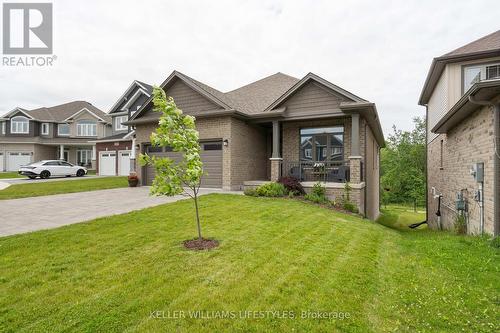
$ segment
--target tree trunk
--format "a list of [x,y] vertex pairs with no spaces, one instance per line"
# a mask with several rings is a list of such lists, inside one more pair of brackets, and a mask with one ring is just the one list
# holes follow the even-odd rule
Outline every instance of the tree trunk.
[[418,201],[414,200],[414,211],[416,214],[417,210],[417,202]]
[[198,234],[198,238],[200,241],[202,240],[201,227],[199,216],[198,203],[198,198],[196,188],[194,191],[194,195],[195,207],[197,224]]

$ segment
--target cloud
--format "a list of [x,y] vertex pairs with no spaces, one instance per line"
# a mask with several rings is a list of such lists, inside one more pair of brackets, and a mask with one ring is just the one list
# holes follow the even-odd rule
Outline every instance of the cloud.
[[243,1],[99,1],[91,0],[81,1],[54,1],[54,52],[58,58],[53,68],[14,68],[0,67],[0,112],[10,110],[17,106],[28,108],[56,105],[72,100],[87,100],[106,112],[134,78],[159,85],[175,68],[222,91],[227,91],[279,71],[299,77],[311,71],[340,86],[377,104],[384,132],[388,134],[393,124],[409,130],[412,117],[424,114],[425,110],[416,103],[432,58],[496,30],[500,5],[498,1]]

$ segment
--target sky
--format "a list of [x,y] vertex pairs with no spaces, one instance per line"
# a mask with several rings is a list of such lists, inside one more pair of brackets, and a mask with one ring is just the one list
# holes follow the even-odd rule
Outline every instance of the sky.
[[463,0],[447,1],[322,1],[318,0],[298,1],[233,1],[148,0],[94,1],[54,0],[54,53],[57,57],[52,67],[8,67],[0,64],[0,115],[18,106],[27,109],[60,104],[74,100],[85,100],[107,112],[134,79],[158,85],[175,69],[224,92],[231,90],[277,72],[281,72],[300,78],[311,72],[376,104],[385,136],[391,132],[393,124],[404,130],[412,129],[412,117],[425,115],[425,108],[416,104],[432,59],[499,29],[500,1]]

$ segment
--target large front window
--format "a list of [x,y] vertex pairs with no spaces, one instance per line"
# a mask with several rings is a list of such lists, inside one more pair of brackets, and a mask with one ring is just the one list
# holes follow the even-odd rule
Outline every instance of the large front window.
[[16,134],[28,134],[29,132],[29,120],[25,117],[20,116],[16,116],[11,119],[11,133]]
[[96,129],[97,125],[95,121],[94,121],[82,120],[84,121],[79,121],[77,124],[77,135],[80,136],[90,137],[91,136],[97,136]]
[[344,154],[344,130],[343,126],[335,126],[331,127],[311,128],[302,128],[300,131],[300,157],[301,161],[340,161],[344,159],[343,152]]

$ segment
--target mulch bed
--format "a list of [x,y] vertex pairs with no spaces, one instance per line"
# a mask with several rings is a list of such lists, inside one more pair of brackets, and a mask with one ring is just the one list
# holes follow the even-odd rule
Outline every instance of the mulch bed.
[[202,238],[200,241],[197,237],[196,239],[187,240],[183,241],[183,244],[186,249],[193,250],[207,250],[218,247],[219,246],[219,242],[217,240],[213,239],[208,239]]

